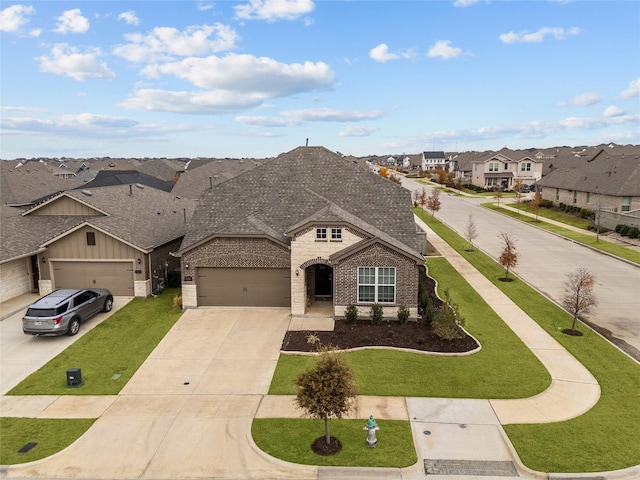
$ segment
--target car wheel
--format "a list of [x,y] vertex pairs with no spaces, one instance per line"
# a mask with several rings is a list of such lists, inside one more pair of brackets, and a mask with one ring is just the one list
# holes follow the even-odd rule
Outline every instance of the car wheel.
[[104,303],[103,310],[103,312],[110,312],[113,306],[113,299],[110,295],[109,297],[107,297]]
[[72,336],[76,335],[79,331],[80,327],[80,321],[78,318],[74,318],[70,320],[70,321],[67,332],[67,335]]

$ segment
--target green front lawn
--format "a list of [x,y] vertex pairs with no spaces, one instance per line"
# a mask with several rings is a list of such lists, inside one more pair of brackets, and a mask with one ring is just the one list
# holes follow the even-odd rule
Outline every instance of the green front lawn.
[[466,241],[438,221],[416,209],[416,213],[442,238],[460,253],[571,353],[594,375],[601,387],[601,398],[595,407],[580,417],[563,422],[527,425],[508,425],[504,427],[521,459],[527,467],[544,472],[592,472],[622,469],[640,464],[640,391],[640,365],[594,332],[581,337],[563,335],[559,330],[570,325],[571,319],[568,314],[523,282],[504,283],[497,279],[503,275],[503,268],[491,259],[477,251],[465,252]]
[[[0,465],[7,465],[30,462],[44,458],[60,451],[67,447],[88,430],[96,419],[43,419],[2,417],[0,421]],[[29,443],[38,443],[31,449],[23,454],[18,451]]]
[[[345,357],[354,371],[359,394],[366,395],[462,398],[525,398],[544,391],[550,384],[550,376],[541,363],[453,267],[443,258],[433,258],[428,260],[429,274],[439,282],[439,294],[443,297],[443,288],[448,288],[452,299],[458,304],[461,315],[465,318],[465,328],[480,342],[482,349],[477,353],[468,356],[458,357],[435,356],[389,350],[369,350],[346,353]],[[269,394],[295,394],[295,378],[313,363],[314,358],[309,356],[281,355],[269,390]]]
[[[84,335],[37,371],[29,376],[10,391],[7,395],[115,395],[120,391],[182,314],[182,310],[173,304],[173,298],[180,290],[167,288],[161,295],[144,299],[136,298],[99,325]],[[84,385],[79,388],[69,388],[66,384],[66,371],[70,368],[81,368]]]
[[366,433],[363,429],[366,422],[362,420],[340,419],[329,419],[330,435],[339,439],[343,447],[341,452],[332,456],[321,456],[314,453],[309,446],[318,437],[324,436],[324,421],[317,419],[254,419],[252,426],[252,436],[258,447],[274,457],[290,462],[300,464],[327,466],[388,467],[402,468],[410,466],[418,462],[413,442],[410,423],[406,421],[377,421],[381,429],[377,432],[378,444],[376,448],[369,448],[366,442]]

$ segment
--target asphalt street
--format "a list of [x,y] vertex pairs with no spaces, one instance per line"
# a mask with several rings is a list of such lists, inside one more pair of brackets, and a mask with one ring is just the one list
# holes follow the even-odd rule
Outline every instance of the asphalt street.
[[[635,359],[640,361],[640,267],[619,260],[530,225],[481,207],[480,204],[491,199],[449,195],[443,192],[440,196],[441,208],[434,216],[463,236],[471,214],[479,235],[474,242],[476,247],[497,260],[504,246],[500,238],[500,233],[509,233],[515,238],[519,264],[511,271],[555,302],[559,304],[568,275],[583,266],[596,276],[596,285],[594,289],[598,304],[587,318],[598,330]],[[402,178],[402,185],[409,190],[418,191],[425,187],[429,195],[433,188],[411,179]],[[569,324],[558,327],[566,328]]]

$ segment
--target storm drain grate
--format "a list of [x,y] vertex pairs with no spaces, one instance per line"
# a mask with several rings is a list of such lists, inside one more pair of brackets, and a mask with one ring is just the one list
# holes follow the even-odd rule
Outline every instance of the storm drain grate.
[[37,442],[30,442],[26,444],[18,450],[18,453],[26,453],[36,446],[37,444]]
[[513,477],[520,477],[512,461],[479,461],[457,460],[424,460],[425,472],[428,475],[466,475],[470,476]]

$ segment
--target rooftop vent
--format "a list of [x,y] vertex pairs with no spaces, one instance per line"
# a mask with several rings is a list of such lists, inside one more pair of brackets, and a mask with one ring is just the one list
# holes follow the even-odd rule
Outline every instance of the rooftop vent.
[[92,196],[92,192],[88,190],[82,190],[81,193],[87,196]]
[[142,184],[138,183],[135,184],[137,188],[144,189],[144,186]]

